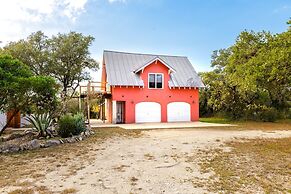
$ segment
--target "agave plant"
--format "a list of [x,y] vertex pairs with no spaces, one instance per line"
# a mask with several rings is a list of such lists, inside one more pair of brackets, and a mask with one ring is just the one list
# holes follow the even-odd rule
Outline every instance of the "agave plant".
[[51,126],[52,128],[54,118],[53,117],[53,116],[48,113],[43,113],[45,114],[41,114],[31,115],[25,118],[29,123],[33,125],[33,129],[37,131],[38,131],[40,137],[44,137],[48,135],[52,137],[53,135],[49,129]]

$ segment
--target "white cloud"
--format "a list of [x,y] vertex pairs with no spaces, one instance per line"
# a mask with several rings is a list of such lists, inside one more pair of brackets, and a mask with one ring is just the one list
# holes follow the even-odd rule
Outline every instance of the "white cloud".
[[0,24],[1,28],[0,33],[0,40],[4,44],[10,41],[14,41],[19,39],[24,38],[34,31],[41,30],[48,34],[52,33],[56,33],[64,30],[65,26],[72,25],[80,14],[85,11],[84,8],[88,0],[8,0],[10,1],[1,2],[0,11]]

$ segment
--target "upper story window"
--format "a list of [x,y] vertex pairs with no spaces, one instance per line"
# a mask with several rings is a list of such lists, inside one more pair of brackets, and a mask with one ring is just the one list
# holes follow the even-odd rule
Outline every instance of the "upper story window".
[[163,74],[159,73],[150,73],[148,79],[148,87],[154,89],[159,89],[163,88]]

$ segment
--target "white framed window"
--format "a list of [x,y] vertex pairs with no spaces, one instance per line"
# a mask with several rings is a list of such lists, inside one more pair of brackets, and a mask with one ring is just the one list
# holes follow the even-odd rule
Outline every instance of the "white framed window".
[[148,76],[148,88],[151,89],[163,89],[164,83],[164,75],[161,73],[149,73]]

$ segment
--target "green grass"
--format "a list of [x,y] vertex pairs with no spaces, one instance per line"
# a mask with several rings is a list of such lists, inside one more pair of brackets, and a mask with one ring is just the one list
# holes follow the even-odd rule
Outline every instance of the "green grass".
[[203,117],[198,120],[201,122],[216,123],[225,124],[229,124],[231,121],[229,119],[220,117]]

